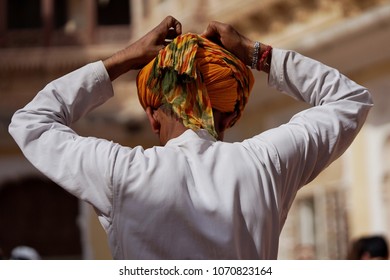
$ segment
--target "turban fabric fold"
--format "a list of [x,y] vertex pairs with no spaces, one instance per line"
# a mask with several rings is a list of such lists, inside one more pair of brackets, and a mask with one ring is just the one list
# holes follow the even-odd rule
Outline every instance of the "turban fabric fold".
[[231,123],[231,127],[239,119],[248,99],[254,80],[251,70],[240,60],[227,50],[205,38],[195,34],[189,33],[177,37],[163,49],[159,53],[156,58],[139,71],[137,78],[137,87],[139,100],[144,110],[148,107],[156,109],[163,105],[168,105],[176,117],[180,119],[185,127],[196,130],[202,128],[208,130],[210,134],[217,138],[217,134],[214,126],[213,109],[223,112],[235,112],[236,116]]

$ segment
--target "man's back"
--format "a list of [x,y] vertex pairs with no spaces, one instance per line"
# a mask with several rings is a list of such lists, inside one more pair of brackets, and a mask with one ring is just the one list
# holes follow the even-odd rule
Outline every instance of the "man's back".
[[188,129],[183,135],[168,142],[165,147],[156,147],[145,151],[141,148],[129,150],[129,154],[118,152],[124,156],[117,159],[116,172],[123,174],[113,177],[122,179],[114,183],[118,188],[114,192],[114,218],[110,232],[111,239],[117,248],[114,253],[116,258],[157,259],[165,258],[180,259],[271,258],[276,258],[279,233],[279,226],[277,222],[272,225],[271,221],[279,220],[277,194],[272,183],[272,177],[262,165],[269,166],[269,162],[260,163],[254,153],[239,143],[216,142],[208,133],[202,130],[197,133]]

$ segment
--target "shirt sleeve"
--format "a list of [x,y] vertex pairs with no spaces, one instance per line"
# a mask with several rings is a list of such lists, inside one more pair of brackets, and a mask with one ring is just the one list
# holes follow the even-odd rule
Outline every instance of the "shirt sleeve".
[[113,95],[112,85],[102,61],[100,61],[89,64],[50,83],[42,90],[36,96],[29,104],[15,113],[9,127],[9,131],[28,160],[40,171],[75,196],[90,203],[104,216],[110,216],[112,205],[112,184],[111,180],[115,154],[118,148],[116,144],[109,141],[92,137],[82,137],[78,135],[71,129],[70,125],[96,107],[102,104]]
[[269,85],[294,98],[312,105],[312,107],[293,116],[289,122],[276,128],[267,131],[250,140],[257,147],[267,148],[274,165],[270,170],[276,170],[274,175],[275,181],[284,206],[289,208],[298,189],[312,180],[332,162],[338,158],[350,145],[360,130],[372,105],[371,96],[367,89],[352,81],[338,71],[319,62],[292,51],[273,49],[271,70],[269,77]]

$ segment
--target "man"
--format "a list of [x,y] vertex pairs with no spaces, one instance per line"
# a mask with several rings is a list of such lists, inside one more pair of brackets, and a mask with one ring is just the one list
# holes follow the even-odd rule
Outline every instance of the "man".
[[[210,71],[198,68],[198,60],[187,69],[185,61],[177,54],[173,54],[171,63],[163,59],[168,52],[179,48],[180,44],[169,45],[162,50],[166,37],[182,39],[180,22],[169,16],[158,26],[138,41],[104,61],[92,63],[49,84],[24,108],[15,113],[10,126],[10,132],[26,156],[37,168],[71,193],[93,205],[108,236],[114,259],[277,259],[279,236],[291,205],[298,189],[309,182],[347,149],[361,128],[372,105],[370,93],[335,70],[295,52],[276,49],[253,41],[236,32],[231,26],[212,21],[204,33],[182,51],[197,56],[193,49],[201,46],[202,38],[210,38],[232,52],[244,63],[269,74],[269,85],[314,106],[297,114],[286,124],[237,143],[226,143],[222,141],[225,130],[232,125],[243,106],[237,104],[229,111],[225,105],[216,109],[204,83]],[[113,95],[111,81],[130,70],[141,69],[138,80],[139,97],[146,111],[153,131],[158,135],[163,146],[146,149],[125,147],[102,139],[80,137],[68,126]],[[242,70],[248,82],[236,90],[236,104],[250,92],[250,74]],[[166,74],[172,78],[168,84]],[[218,94],[216,100],[225,97]],[[195,100],[183,105],[188,99]],[[158,62],[149,65],[152,59]],[[172,74],[172,67],[178,72]]]

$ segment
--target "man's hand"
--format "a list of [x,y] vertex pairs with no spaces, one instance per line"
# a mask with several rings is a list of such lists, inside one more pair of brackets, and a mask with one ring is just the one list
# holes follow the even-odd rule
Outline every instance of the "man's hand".
[[[222,46],[234,54],[242,61],[248,66],[252,66],[252,61],[254,54],[254,45],[255,41],[251,40],[238,32],[230,25],[214,21],[211,21],[206,30],[201,35],[209,39]],[[269,46],[261,44],[258,56],[259,60],[265,52],[266,53]],[[263,66],[261,70],[269,74],[270,66],[270,60],[273,56],[268,56],[267,67]]]
[[237,31],[230,25],[215,21],[211,21],[206,30],[201,35],[205,37],[222,46],[234,54],[242,61],[247,65],[250,66],[252,63],[254,41],[244,36]]
[[104,59],[104,64],[112,81],[121,75],[132,69],[140,69],[154,58],[155,58],[160,50],[171,40],[182,33],[182,27],[180,22],[171,16],[168,16],[157,26],[137,41],[105,60]]
[[181,23],[171,16],[168,16],[157,26],[140,39],[130,46],[138,56],[138,63],[137,68],[141,68],[157,56],[158,52],[167,45],[168,42],[173,39],[177,36],[181,34],[182,30]]

